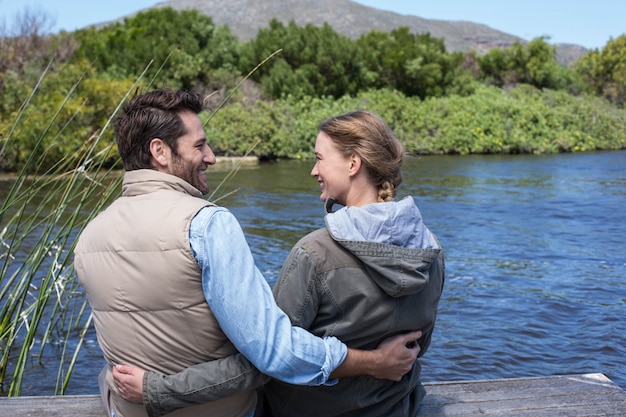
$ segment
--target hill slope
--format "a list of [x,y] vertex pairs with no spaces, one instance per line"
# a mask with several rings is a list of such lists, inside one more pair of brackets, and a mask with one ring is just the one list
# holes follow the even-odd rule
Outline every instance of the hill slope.
[[[429,32],[433,37],[444,39],[448,51],[468,51],[473,50],[480,54],[494,48],[508,47],[518,40],[522,42],[528,41],[484,25],[465,21],[448,21],[431,19],[385,11],[365,6],[349,0],[169,0],[158,3],[152,7],[171,7],[176,10],[195,9],[211,17],[215,23],[229,26],[234,34],[242,41],[253,39],[260,28],[267,27],[270,20],[276,18],[284,23],[294,20],[300,27],[309,24],[320,25],[326,22],[339,33],[355,39],[373,29],[388,31],[403,26],[409,27],[415,33]],[[556,44],[558,61],[564,65],[576,60],[588,52],[583,46],[564,44]]]

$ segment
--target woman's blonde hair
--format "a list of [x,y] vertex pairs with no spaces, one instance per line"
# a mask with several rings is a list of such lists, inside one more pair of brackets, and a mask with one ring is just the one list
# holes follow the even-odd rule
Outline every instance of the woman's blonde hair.
[[320,123],[318,129],[330,137],[344,156],[348,157],[354,154],[360,157],[372,181],[378,188],[378,202],[392,201],[396,193],[396,189],[402,182],[401,166],[404,158],[404,148],[387,124],[377,115],[368,111],[358,110],[328,119]]

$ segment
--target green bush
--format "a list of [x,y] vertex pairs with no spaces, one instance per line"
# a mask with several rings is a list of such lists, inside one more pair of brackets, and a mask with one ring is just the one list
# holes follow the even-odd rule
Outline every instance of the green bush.
[[[107,121],[115,111],[118,104],[134,83],[129,79],[113,79],[109,77],[96,75],[93,68],[85,61],[78,61],[73,64],[63,64],[53,71],[45,73],[38,79],[30,78],[29,82],[9,83],[5,89],[6,96],[12,99],[3,101],[3,111],[0,115],[0,153],[3,157],[0,170],[14,172],[22,170],[33,153],[40,162],[36,165],[29,163],[30,169],[47,170],[59,161],[71,157],[95,140],[105,126]],[[111,129],[104,132],[105,137],[99,141],[95,151],[99,152],[113,144],[114,140]],[[111,166],[117,159],[113,156],[106,162]]]

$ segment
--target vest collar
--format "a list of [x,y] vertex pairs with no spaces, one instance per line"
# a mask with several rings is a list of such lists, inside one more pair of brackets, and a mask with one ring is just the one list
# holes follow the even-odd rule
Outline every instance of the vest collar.
[[176,176],[151,169],[141,169],[139,170],[127,171],[124,176],[122,187],[122,196],[132,196],[144,194],[160,190],[172,190],[177,191],[197,197],[203,198],[202,192],[184,180]]

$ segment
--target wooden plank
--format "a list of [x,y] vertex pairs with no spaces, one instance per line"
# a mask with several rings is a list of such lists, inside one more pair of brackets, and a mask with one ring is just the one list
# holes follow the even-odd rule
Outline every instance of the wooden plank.
[[44,416],[85,417],[106,417],[106,411],[99,395],[79,395],[75,396],[39,396],[17,397],[0,397],[0,416],[5,417],[40,417]]
[[[430,417],[467,417],[488,416],[511,417],[622,417],[626,416],[626,392],[616,385],[602,374],[585,374],[547,377],[425,383],[427,394],[420,409],[419,416]],[[107,417],[99,396],[95,395],[80,395],[82,396],[0,397],[0,416],[29,417],[55,416],[74,417]]]
[[579,417],[590,416],[600,417],[605,416],[626,416],[626,392],[616,385],[602,374],[586,374],[540,378],[526,378],[425,384],[427,395],[420,409],[420,416],[436,417],[469,416],[515,416],[519,417],[532,416],[552,417],[563,416]]

